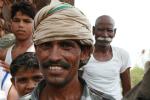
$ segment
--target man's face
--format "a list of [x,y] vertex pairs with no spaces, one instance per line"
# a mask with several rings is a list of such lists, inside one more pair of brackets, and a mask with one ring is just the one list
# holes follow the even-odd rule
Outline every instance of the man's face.
[[105,19],[106,20],[102,20],[98,21],[93,30],[94,36],[95,34],[95,39],[97,44],[103,46],[109,46],[112,41],[112,40],[115,35],[116,29],[114,29],[114,26],[112,21]]
[[56,41],[44,43],[36,46],[36,50],[38,59],[40,63],[40,68],[42,73],[50,86],[54,86],[59,87],[57,86],[61,87],[67,84],[73,79],[77,76],[77,72],[82,53],[80,47],[75,41],[71,40],[64,40],[60,41]]
[[16,39],[20,40],[24,40],[28,39],[32,37],[32,31],[33,23],[33,19],[28,16],[24,14],[22,14],[19,10],[19,13],[18,11],[12,20],[11,27],[12,32],[15,34],[16,38]]
[[11,79],[13,84],[15,87],[19,95],[20,96],[24,96],[24,95],[29,93],[32,92],[32,91],[36,86],[42,79],[43,77],[41,72],[37,69],[30,69],[32,70],[21,71],[17,72],[15,76],[16,77],[14,77]]

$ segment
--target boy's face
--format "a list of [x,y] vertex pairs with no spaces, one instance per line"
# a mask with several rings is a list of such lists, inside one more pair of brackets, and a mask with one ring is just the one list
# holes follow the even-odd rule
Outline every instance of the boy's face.
[[17,40],[26,40],[32,38],[32,34],[33,20],[32,18],[26,15],[19,11],[19,13],[18,11],[12,20],[11,25],[11,29],[12,31],[15,35]]
[[11,80],[17,91],[19,95],[20,96],[24,96],[24,95],[29,93],[32,92],[32,91],[36,86],[42,79],[43,77],[41,72],[37,69],[32,69],[32,70],[30,69],[28,70],[22,71],[18,71],[14,77],[13,76]]

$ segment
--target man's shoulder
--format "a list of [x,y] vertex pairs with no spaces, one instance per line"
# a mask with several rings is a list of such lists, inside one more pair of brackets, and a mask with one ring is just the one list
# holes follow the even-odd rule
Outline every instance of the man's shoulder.
[[127,50],[123,48],[117,47],[112,47],[113,52],[115,52],[120,55],[126,56],[127,55],[128,57],[129,54]]
[[15,42],[15,38],[14,34],[10,33],[5,35],[1,38],[0,39],[0,48],[7,48],[14,44]]

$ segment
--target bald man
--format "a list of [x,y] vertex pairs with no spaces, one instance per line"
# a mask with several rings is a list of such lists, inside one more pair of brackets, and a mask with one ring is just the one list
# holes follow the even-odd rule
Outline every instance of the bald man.
[[[93,28],[93,34],[95,37],[96,42],[95,43],[95,48],[94,52],[89,61],[88,64],[83,67],[84,73],[83,72],[83,77],[86,81],[89,87],[98,91],[101,91],[112,96],[117,100],[121,100],[122,96],[123,93],[123,95],[125,94],[129,91],[131,87],[130,80],[130,70],[129,72],[130,66],[130,61],[129,54],[124,50],[120,48],[111,46],[111,43],[116,33],[115,23],[112,17],[111,17],[107,15],[103,15],[99,17],[98,17]],[[121,85],[120,83],[121,81]]]

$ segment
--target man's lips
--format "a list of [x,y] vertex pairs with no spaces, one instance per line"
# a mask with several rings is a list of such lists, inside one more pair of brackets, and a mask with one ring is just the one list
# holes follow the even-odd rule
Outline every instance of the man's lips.
[[25,33],[25,31],[23,30],[17,30],[17,33]]
[[48,74],[58,75],[62,74],[65,70],[63,67],[57,66],[51,66],[49,67],[47,68],[49,69],[45,69],[50,73]]
[[72,66],[67,62],[63,61],[58,61],[56,62],[48,60],[48,61],[45,62],[40,65],[44,68],[49,68],[53,70],[55,69],[56,71],[56,69],[59,70],[62,68],[63,69],[68,69]]

